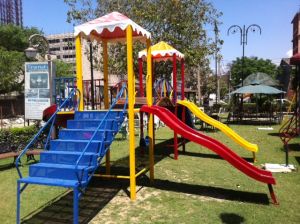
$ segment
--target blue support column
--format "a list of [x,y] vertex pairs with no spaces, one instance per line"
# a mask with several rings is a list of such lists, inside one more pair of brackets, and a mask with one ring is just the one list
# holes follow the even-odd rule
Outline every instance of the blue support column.
[[20,187],[20,183],[21,182],[17,181],[17,204],[16,219],[16,223],[19,224],[20,222],[20,199],[21,195],[19,194],[21,194]]
[[75,187],[73,191],[73,223],[76,224],[78,223],[79,211],[79,194],[78,187]]

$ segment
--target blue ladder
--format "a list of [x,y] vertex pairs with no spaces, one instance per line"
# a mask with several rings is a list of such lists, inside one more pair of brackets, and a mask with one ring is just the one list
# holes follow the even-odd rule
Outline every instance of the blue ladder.
[[[68,120],[66,129],[60,129],[58,139],[51,140],[49,149],[40,153],[40,162],[29,166],[29,176],[23,178],[21,174],[17,182],[17,223],[20,224],[20,199],[22,191],[26,188],[28,184],[34,184],[54,186],[69,188],[73,188],[73,223],[78,224],[79,208],[79,200],[82,194],[88,185],[94,173],[100,165],[101,160],[105,155],[114,139],[121,127],[124,120],[127,115],[125,111],[125,105],[123,110],[112,110],[114,103],[111,108],[105,111],[75,111],[74,120]],[[21,173],[18,168],[19,175]]]

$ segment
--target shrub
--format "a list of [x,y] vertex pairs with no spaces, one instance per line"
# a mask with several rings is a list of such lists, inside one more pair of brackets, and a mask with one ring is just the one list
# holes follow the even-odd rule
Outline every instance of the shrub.
[[18,150],[19,146],[23,146],[27,145],[34,135],[37,133],[38,129],[36,126],[27,126],[29,127],[16,128],[6,129],[0,130],[0,151],[1,153]]

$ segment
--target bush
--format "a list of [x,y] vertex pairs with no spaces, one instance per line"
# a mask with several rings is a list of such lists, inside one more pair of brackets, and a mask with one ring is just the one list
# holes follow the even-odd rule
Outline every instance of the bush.
[[6,129],[0,130],[0,153],[3,153],[18,150],[19,146],[23,146],[27,145],[34,135],[37,133],[38,129],[36,126],[27,126],[29,127],[16,128]]

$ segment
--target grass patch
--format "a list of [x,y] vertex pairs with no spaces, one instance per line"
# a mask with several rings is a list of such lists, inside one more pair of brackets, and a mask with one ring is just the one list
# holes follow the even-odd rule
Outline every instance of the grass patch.
[[[298,211],[300,186],[300,179],[298,171],[286,174],[274,174],[277,182],[274,189],[279,201],[279,206],[272,205],[268,191],[267,185],[251,179],[202,146],[189,142],[186,146],[187,154],[180,154],[178,161],[174,161],[172,149],[167,147],[167,140],[173,138],[173,132],[166,128],[161,128],[156,133],[155,164],[155,183],[150,186],[147,174],[138,180],[138,187],[137,200],[133,202],[128,198],[128,181],[116,180],[105,180],[94,178],[89,188],[80,202],[80,217],[81,223],[210,223],[298,223],[300,216]],[[65,189],[32,185],[22,194],[22,215],[24,223],[57,223],[71,222],[72,214],[72,194]],[[248,140],[259,145],[258,160],[257,167],[264,163],[284,163],[284,154],[282,144],[277,134],[279,126],[273,126],[274,131],[267,131],[257,130],[257,126],[245,125],[246,126],[231,125],[231,127]],[[3,168],[0,172],[1,183],[0,188],[2,194],[0,204],[1,212],[0,223],[15,223],[17,171],[13,168]],[[111,147],[112,172],[128,174],[128,142],[120,138],[116,139]],[[251,158],[252,154],[232,141],[220,131],[205,133],[225,144],[244,158]],[[300,152],[299,147],[300,139],[296,138],[291,142],[290,163],[299,165]],[[140,155],[140,148],[136,148],[138,170],[148,164],[148,157]],[[29,168],[24,160],[24,165],[21,169],[26,176]],[[13,161],[9,159],[0,161],[0,167]],[[137,135],[136,142],[136,147],[139,141]]]

